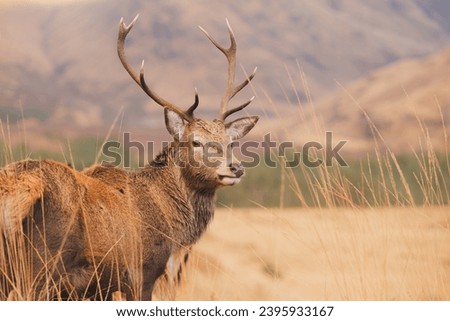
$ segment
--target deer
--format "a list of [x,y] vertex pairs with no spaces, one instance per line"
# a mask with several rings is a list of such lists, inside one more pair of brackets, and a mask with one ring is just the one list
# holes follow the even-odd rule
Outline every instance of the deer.
[[[137,85],[155,102],[163,108],[166,129],[173,139],[161,152],[141,170],[127,170],[106,164],[95,164],[79,172],[67,164],[51,160],[24,160],[11,163],[0,170],[0,299],[7,299],[14,292],[16,298],[36,300],[73,299],[111,300],[115,292],[123,293],[127,300],[151,300],[156,282],[177,266],[176,257],[185,257],[189,250],[202,236],[214,216],[216,192],[219,188],[238,184],[246,172],[243,165],[233,154],[230,144],[246,135],[257,124],[258,116],[245,116],[227,122],[228,117],[248,106],[254,97],[237,107],[229,108],[230,100],[252,81],[257,69],[239,84],[235,85],[236,53],[236,40],[230,24],[226,20],[230,43],[230,48],[223,47],[204,29],[199,27],[213,45],[225,55],[228,63],[228,80],[220,103],[219,116],[212,121],[196,118],[194,112],[199,104],[198,93],[195,89],[194,104],[184,109],[161,97],[147,85],[144,76],[144,60],[138,74],[131,66],[125,53],[125,40],[140,15],[127,25],[120,19],[117,41],[117,51],[121,64]],[[203,161],[208,148],[214,152],[209,163]],[[30,280],[21,280],[19,270],[30,276]]]

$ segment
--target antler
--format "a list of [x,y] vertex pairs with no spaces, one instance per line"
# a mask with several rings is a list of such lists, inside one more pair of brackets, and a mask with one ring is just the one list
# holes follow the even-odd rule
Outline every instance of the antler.
[[231,44],[229,48],[224,48],[213,38],[209,34],[206,30],[199,26],[202,31],[215,46],[223,53],[224,53],[228,61],[228,78],[227,85],[224,92],[221,102],[220,112],[219,119],[223,121],[229,116],[234,113],[243,109],[247,106],[253,101],[254,97],[253,96],[250,100],[239,106],[228,110],[228,104],[231,99],[248,84],[252,80],[256,73],[257,69],[256,67],[251,75],[245,79],[242,83],[237,86],[234,86],[236,63],[236,42],[234,34],[228,21],[228,19],[226,19],[230,40]]
[[185,111],[173,104],[167,101],[158,95],[148,87],[145,81],[144,76],[144,59],[142,62],[139,77],[130,65],[125,54],[124,45],[125,39],[129,32],[132,28],[137,19],[138,19],[139,15],[137,15],[134,19],[128,26],[123,22],[123,18],[121,18],[119,26],[119,30],[117,42],[117,50],[119,58],[122,64],[126,70],[135,82],[143,89],[145,93],[157,103],[162,106],[169,109],[177,114],[188,122],[192,122],[194,118],[193,114],[198,105],[199,101],[197,90],[195,90],[195,100],[192,106]]

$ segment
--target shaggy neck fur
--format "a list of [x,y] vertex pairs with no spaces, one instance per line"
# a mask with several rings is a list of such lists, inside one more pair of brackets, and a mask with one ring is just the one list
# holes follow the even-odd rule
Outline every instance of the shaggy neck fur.
[[[168,176],[173,182],[165,185],[170,186],[166,193],[173,197],[174,203],[177,204],[177,211],[179,216],[175,219],[173,228],[178,240],[184,245],[191,245],[197,241],[206,229],[214,214],[216,188],[193,188],[189,182],[189,178],[185,177],[182,169],[175,162],[175,147],[172,145],[163,150],[148,166],[147,170],[153,172],[167,172],[159,177],[166,179],[166,181]],[[166,175],[168,171],[171,175]]]

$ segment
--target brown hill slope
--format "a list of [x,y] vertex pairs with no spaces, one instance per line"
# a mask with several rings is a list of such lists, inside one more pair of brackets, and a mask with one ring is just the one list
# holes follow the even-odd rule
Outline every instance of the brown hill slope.
[[[434,148],[441,150],[445,148],[445,135],[450,136],[450,47],[438,53],[422,59],[409,59],[385,67],[373,72],[369,76],[348,85],[344,85],[334,93],[323,99],[304,107],[304,112],[295,112],[295,116],[290,117],[289,126],[292,137],[298,137],[298,143],[313,139],[322,140],[324,135],[321,131],[333,131],[336,140],[341,139],[349,140],[345,149],[350,152],[370,151],[374,146],[371,121],[384,139],[384,143],[380,141],[381,147],[385,144],[394,151],[407,152],[427,145],[425,137],[429,136]],[[316,118],[322,125],[319,131],[314,129]],[[299,122],[303,125],[298,127]]]

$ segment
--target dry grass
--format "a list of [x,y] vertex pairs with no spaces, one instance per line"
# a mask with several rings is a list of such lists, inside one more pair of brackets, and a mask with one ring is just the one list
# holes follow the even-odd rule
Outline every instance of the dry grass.
[[359,210],[351,209],[289,209],[285,210],[251,209],[218,210],[215,220],[210,229],[194,249],[185,283],[176,299],[183,300],[405,300],[450,300],[450,212],[448,207],[431,207],[425,208],[409,207],[405,208],[380,208]]

